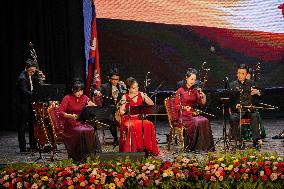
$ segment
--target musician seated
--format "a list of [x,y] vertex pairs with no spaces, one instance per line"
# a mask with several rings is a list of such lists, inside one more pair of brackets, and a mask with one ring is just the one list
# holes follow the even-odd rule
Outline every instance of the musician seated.
[[64,125],[64,131],[62,137],[64,143],[67,149],[68,155],[72,158],[77,161],[81,161],[88,155],[95,155],[96,149],[100,149],[100,145],[97,134],[91,124],[83,123],[77,120],[78,116],[82,111],[85,106],[95,106],[95,104],[91,102],[87,96],[83,94],[84,84],[79,80],[74,80],[72,88],[72,93],[65,96],[62,101],[59,108],[60,114],[65,120]]
[[200,115],[195,116],[193,115],[194,111],[194,107],[199,104],[200,105],[204,105],[206,102],[206,95],[202,91],[198,91],[194,86],[196,82],[197,70],[191,68],[187,70],[185,79],[182,86],[177,91],[175,97],[175,101],[174,103],[176,111],[179,111],[179,119],[185,130],[185,134],[184,145],[186,151],[192,151],[205,152],[214,150],[214,145],[212,132],[210,123],[208,119]]
[[[253,145],[256,149],[259,149],[260,147],[261,131],[259,121],[259,116],[258,112],[254,109],[248,107],[254,107],[252,106],[253,102],[253,99],[258,99],[261,95],[261,91],[255,88],[255,83],[251,80],[246,78],[248,73],[248,68],[245,64],[241,64],[238,66],[237,73],[237,80],[234,81],[229,84],[229,88],[234,91],[239,91],[240,93],[239,99],[237,104],[233,107],[231,117],[230,115],[230,119],[231,131],[232,139],[236,140],[240,140],[241,139],[240,132],[240,117],[244,117],[242,116],[247,115],[249,116],[247,117],[251,119],[251,125],[250,123],[252,133]],[[240,114],[241,111],[241,116]]]
[[120,108],[120,112],[122,116],[120,128],[120,141],[119,152],[141,152],[145,151],[152,155],[158,155],[159,153],[156,138],[155,129],[153,123],[148,120],[144,120],[142,121],[140,115],[131,115],[131,107],[135,106],[139,106],[144,103],[148,105],[154,105],[153,101],[144,93],[140,92],[139,89],[137,80],[130,76],[125,82],[127,91],[122,97],[120,103],[121,104]]
[[108,82],[101,85],[101,86],[98,90],[94,92],[94,94],[100,97],[102,97],[102,106],[113,106],[113,110],[112,114],[109,115],[109,119],[103,121],[107,124],[111,126],[109,127],[111,134],[113,137],[113,146],[115,147],[119,144],[118,140],[117,131],[118,122],[115,118],[115,114],[117,110],[116,107],[117,107],[117,103],[125,92],[125,87],[124,82],[120,81],[119,82],[120,75],[119,77],[119,72],[117,68],[113,68],[109,71],[108,78]]

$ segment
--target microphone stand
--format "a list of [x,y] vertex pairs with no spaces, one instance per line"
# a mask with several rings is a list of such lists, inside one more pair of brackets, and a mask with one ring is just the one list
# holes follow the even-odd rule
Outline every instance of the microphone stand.
[[125,103],[128,103],[128,132],[130,135],[130,141],[129,139],[130,145],[130,152],[132,152],[132,131],[131,133],[132,128],[130,124],[131,117],[130,112],[131,109],[130,102],[125,101],[127,102]]
[[[154,99],[154,105],[158,104],[157,103],[157,93],[159,88],[161,88],[164,82],[163,80],[154,91],[153,94],[148,98],[153,98],[151,97],[155,96]],[[156,114],[154,117],[154,122],[156,126],[156,122],[157,122],[156,119]],[[156,127],[155,128],[155,133],[156,131]]]

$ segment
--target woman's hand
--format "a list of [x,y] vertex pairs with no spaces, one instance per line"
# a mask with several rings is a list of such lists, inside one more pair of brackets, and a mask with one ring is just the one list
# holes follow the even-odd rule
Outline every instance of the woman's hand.
[[87,104],[87,106],[97,106],[93,101],[89,100]]
[[187,111],[191,111],[192,108],[189,106],[185,106],[184,105],[183,110]]
[[71,114],[65,113],[64,116],[65,118],[74,119],[76,120],[78,117],[78,115],[76,114]]
[[251,88],[251,93],[252,97],[254,95],[256,95],[260,96],[261,94],[259,90],[254,88]]
[[142,93],[142,97],[144,102],[148,105],[154,105],[154,103],[150,97],[147,97],[149,96],[145,93]]

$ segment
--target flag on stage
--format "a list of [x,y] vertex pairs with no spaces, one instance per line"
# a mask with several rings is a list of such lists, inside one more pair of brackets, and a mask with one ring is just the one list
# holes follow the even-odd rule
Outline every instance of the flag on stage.
[[88,96],[90,95],[91,89],[96,89],[100,87],[101,83],[100,69],[99,60],[98,40],[97,37],[96,18],[96,12],[95,7],[94,0],[92,0],[92,14],[91,29],[90,46],[88,64],[88,71],[86,83],[86,95]]

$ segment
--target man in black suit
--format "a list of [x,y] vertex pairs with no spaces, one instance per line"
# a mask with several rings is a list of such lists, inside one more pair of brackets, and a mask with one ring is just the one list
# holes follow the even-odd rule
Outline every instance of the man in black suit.
[[117,120],[115,120],[115,115],[117,108],[117,104],[120,100],[123,95],[126,91],[126,88],[124,82],[118,80],[120,79],[119,72],[117,68],[112,68],[109,73],[108,76],[108,82],[101,85],[101,86],[98,91],[94,92],[98,95],[103,97],[103,106],[113,106],[113,112],[106,121],[110,126],[110,131],[114,139],[113,144],[114,147],[118,146],[119,142],[118,143],[117,128]]
[[257,111],[253,109],[246,108],[244,107],[249,107],[254,104],[255,99],[259,99],[262,96],[261,91],[256,88],[255,83],[251,80],[246,78],[248,73],[248,68],[245,64],[241,64],[238,66],[237,75],[237,80],[234,81],[229,84],[229,88],[234,91],[239,91],[240,93],[239,99],[234,107],[232,107],[232,113],[230,117],[230,123],[232,131],[232,135],[233,139],[237,140],[240,139],[240,130],[239,126],[240,116],[240,110],[242,110],[241,115],[241,117],[248,116],[251,120],[251,124],[250,124],[252,132],[253,144],[256,149],[259,149],[259,144],[261,137],[260,133],[261,133],[259,125],[259,120],[258,116]]
[[18,77],[16,85],[18,86],[16,88],[15,105],[17,120],[18,140],[19,144],[20,152],[26,152],[27,150],[26,145],[25,132],[27,128],[29,135],[29,139],[30,149],[33,150],[37,149],[37,143],[33,132],[34,126],[35,117],[32,106],[33,99],[35,95],[35,92],[40,83],[39,76],[43,76],[42,72],[37,70],[37,65],[36,60],[28,59],[26,62],[25,70],[22,71]]

